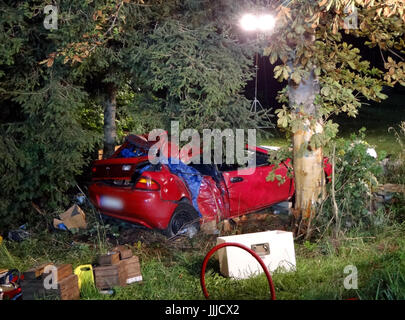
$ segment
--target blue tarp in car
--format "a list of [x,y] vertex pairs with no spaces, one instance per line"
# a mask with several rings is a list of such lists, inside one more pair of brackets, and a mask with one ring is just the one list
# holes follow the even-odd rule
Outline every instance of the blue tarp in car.
[[120,153],[121,157],[126,158],[130,158],[142,156],[146,155],[146,153],[140,150],[135,147],[132,152],[130,148],[127,148],[123,149]]
[[[168,158],[164,163],[166,164],[171,172],[184,180],[190,191],[192,198],[192,203],[195,209],[196,209],[200,216],[202,216],[200,211],[198,207],[197,199],[199,194],[201,184],[203,177],[200,172],[196,169],[192,167],[185,164],[178,159]],[[141,170],[141,173],[148,170],[152,165],[148,165]]]

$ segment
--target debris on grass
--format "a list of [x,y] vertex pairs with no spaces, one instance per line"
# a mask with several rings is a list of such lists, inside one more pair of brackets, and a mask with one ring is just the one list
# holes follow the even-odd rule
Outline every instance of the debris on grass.
[[20,242],[29,238],[30,238],[31,234],[27,231],[26,230],[26,225],[24,224],[17,229],[15,230],[10,230],[8,233],[8,239],[12,241],[19,242]]
[[71,264],[54,265],[54,264],[50,262],[37,267],[33,268],[23,273],[23,279],[21,282],[22,296],[23,300],[34,300],[39,298],[67,300],[78,300],[80,297],[80,292],[78,284],[78,279],[77,275],[73,274],[73,269]]
[[87,227],[86,217],[85,214],[81,208],[76,204],[60,215],[60,219],[56,219],[56,217],[53,221],[53,224],[55,229],[66,230],[72,231],[76,229],[86,229]]
[[129,284],[142,281],[143,280],[140,267],[139,257],[132,254],[132,250],[125,246],[119,246],[109,255],[102,255],[98,257],[99,265],[93,269],[96,287],[99,291],[110,290],[116,287],[123,287]]

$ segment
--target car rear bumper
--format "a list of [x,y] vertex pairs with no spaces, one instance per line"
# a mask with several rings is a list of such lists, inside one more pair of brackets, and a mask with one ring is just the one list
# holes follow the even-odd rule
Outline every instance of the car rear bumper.
[[90,199],[93,204],[102,213],[120,219],[145,226],[152,229],[163,229],[167,228],[171,217],[177,205],[177,201],[167,201],[161,199],[160,191],[153,191],[133,189],[129,187],[112,186],[102,182],[94,182],[89,187],[89,191]]

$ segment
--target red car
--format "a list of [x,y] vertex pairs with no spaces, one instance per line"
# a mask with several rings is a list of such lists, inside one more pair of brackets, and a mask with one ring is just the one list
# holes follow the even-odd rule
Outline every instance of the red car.
[[268,163],[267,149],[256,147],[248,147],[250,156],[256,156],[256,167],[254,173],[247,176],[242,173],[250,168],[241,169],[234,165],[194,164],[184,165],[179,169],[170,163],[153,165],[148,161],[148,151],[155,142],[149,142],[145,136],[129,135],[123,145],[108,159],[95,161],[92,168],[92,182],[89,188],[91,202],[105,215],[142,225],[151,229],[159,229],[169,237],[186,231],[191,237],[199,228],[200,224],[212,220],[220,221],[224,219],[235,217],[263,209],[282,201],[289,200],[294,194],[294,180],[286,176],[291,163],[290,158],[279,164],[275,174],[285,177],[285,182],[280,185],[278,180],[266,182],[266,178],[273,166]]

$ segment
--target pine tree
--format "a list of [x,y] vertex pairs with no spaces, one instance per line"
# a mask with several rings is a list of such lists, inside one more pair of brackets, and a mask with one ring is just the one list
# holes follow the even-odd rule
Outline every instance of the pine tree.
[[210,128],[252,128],[255,124],[248,111],[249,102],[241,93],[250,74],[252,45],[238,43],[232,26],[239,8],[231,1],[160,0],[140,1],[124,0],[58,1],[58,30],[44,29],[44,8],[48,1],[32,0],[27,1],[3,1],[0,10],[0,27],[2,42],[0,49],[1,157],[0,170],[2,190],[0,197],[2,225],[25,222],[29,217],[33,217],[32,202],[49,212],[68,203],[67,191],[72,187],[88,162],[88,154],[98,143],[103,134],[97,119],[104,117],[104,148],[106,156],[111,154],[116,142],[117,118],[113,115],[126,107],[132,111],[139,129],[162,127],[168,129],[170,120],[181,120],[181,126],[199,129]]

